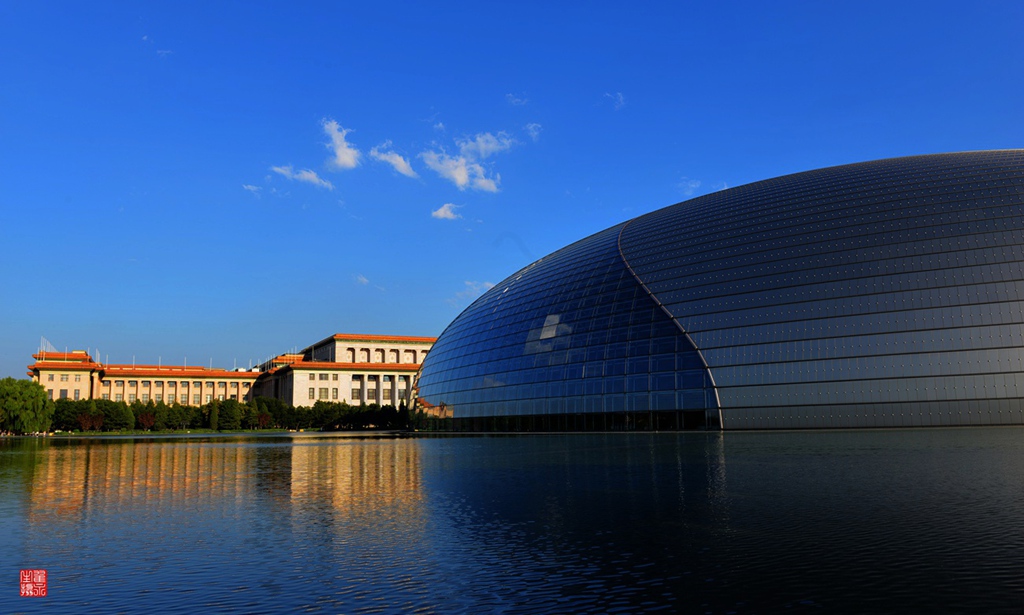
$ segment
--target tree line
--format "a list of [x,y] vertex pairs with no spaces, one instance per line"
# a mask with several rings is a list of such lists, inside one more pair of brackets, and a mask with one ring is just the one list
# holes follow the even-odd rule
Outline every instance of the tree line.
[[54,431],[173,431],[197,429],[210,429],[224,431],[266,429],[321,430],[408,429],[415,425],[404,403],[400,406],[370,404],[354,406],[343,402],[318,401],[311,407],[294,407],[280,400],[260,397],[243,403],[234,400],[212,401],[202,406],[185,406],[151,401],[144,403],[138,400],[131,403],[92,399],[86,400],[48,399],[45,388],[31,380],[0,379],[0,430],[19,434]]

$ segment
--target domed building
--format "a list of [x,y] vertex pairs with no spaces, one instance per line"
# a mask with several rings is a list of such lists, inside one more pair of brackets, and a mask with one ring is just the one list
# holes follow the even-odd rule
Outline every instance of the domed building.
[[710,194],[649,213],[583,239],[525,267],[482,295],[446,328],[422,366],[419,381],[420,403],[444,410],[455,430],[790,429],[1024,423],[1024,149],[919,156],[859,163],[784,176]]

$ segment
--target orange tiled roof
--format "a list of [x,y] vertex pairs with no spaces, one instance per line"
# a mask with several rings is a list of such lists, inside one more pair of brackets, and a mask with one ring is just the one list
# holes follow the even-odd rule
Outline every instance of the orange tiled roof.
[[218,368],[208,368],[200,366],[168,366],[146,365],[108,365],[103,367],[104,377],[109,378],[115,376],[139,376],[175,378],[186,377],[255,379],[259,376],[259,372],[245,371],[235,371]]
[[89,361],[43,361],[37,360],[36,363],[26,366],[30,370],[57,370],[80,371],[87,371],[101,368],[100,364]]
[[31,356],[38,361],[59,361],[88,362],[92,362],[92,357],[84,351],[78,350],[69,352],[52,352],[42,351]]

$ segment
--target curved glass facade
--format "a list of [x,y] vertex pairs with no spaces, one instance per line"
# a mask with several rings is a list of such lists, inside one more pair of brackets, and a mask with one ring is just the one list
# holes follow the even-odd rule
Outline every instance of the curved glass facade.
[[703,425],[730,428],[845,427],[1024,423],[1024,152],[1017,150],[924,156],[869,162],[802,173],[726,190],[655,211],[587,238],[534,263],[487,292],[453,322],[436,343],[421,371],[420,397],[434,405],[444,404],[456,419],[475,419],[467,428],[508,428],[495,417],[559,417],[528,422],[533,428],[671,428]]

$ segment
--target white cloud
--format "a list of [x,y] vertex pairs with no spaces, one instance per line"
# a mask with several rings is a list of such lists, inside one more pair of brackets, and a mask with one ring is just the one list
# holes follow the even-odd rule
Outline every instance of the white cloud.
[[462,155],[472,160],[483,159],[511,148],[515,141],[504,132],[499,132],[496,136],[489,133],[480,133],[471,139],[457,139],[456,142]]
[[483,293],[495,286],[495,284],[490,282],[464,281],[465,286],[463,290],[455,293],[455,296],[446,301],[453,306],[466,301],[474,299]]
[[433,127],[435,130],[443,132],[445,129],[445,125],[441,122],[436,122]]
[[695,180],[683,177],[678,186],[683,195],[687,197],[694,195],[702,183],[698,180]]
[[525,105],[530,101],[525,97],[519,97],[513,94],[509,93],[505,96],[508,103],[514,106],[520,106]]
[[612,100],[612,103],[615,110],[619,110],[626,106],[626,102],[624,97],[621,92],[616,92],[614,95],[609,93],[605,93],[604,96]]
[[359,284],[364,285],[368,285],[369,281],[366,277],[361,274],[357,274],[354,279]]
[[417,173],[413,170],[408,160],[393,151],[380,151],[391,147],[391,142],[387,141],[381,145],[370,150],[370,156],[375,159],[388,163],[398,172],[408,177],[414,178],[418,177]]
[[442,177],[451,181],[461,190],[471,187],[478,190],[497,192],[501,176],[496,174],[494,178],[487,178],[487,173],[483,166],[468,159],[464,156],[451,156],[443,152],[428,151],[420,155],[428,167],[436,172]]
[[358,166],[361,153],[346,141],[345,137],[352,130],[347,130],[343,128],[334,120],[323,119],[322,124],[325,134],[331,137],[331,143],[326,146],[333,151],[334,157],[329,163],[334,167],[340,169],[351,169]]
[[496,173],[494,178],[480,177],[473,178],[473,187],[478,190],[489,192],[499,192],[498,184],[500,181],[500,175]]
[[528,123],[524,128],[527,132],[530,137],[534,142],[538,141],[542,128],[541,124],[537,123]]
[[279,166],[271,167],[271,170],[289,179],[311,184],[331,190],[335,187],[330,182],[319,177],[314,171],[307,169],[295,172],[292,166]]
[[463,217],[454,211],[458,206],[451,203],[446,203],[436,210],[431,212],[431,216],[436,219],[455,220]]
[[157,50],[157,55],[162,58],[167,56],[173,53],[173,51],[171,50]]
[[494,154],[509,150],[515,144],[515,140],[502,131],[496,135],[489,133],[480,133],[469,139],[457,139],[456,144],[459,149],[459,155],[450,155],[444,151],[427,151],[420,154],[426,165],[442,177],[451,181],[462,191],[469,187],[478,190],[496,193],[499,189],[500,175],[496,173],[490,176],[487,169],[480,162]]
[[250,192],[258,197],[261,191],[261,187],[248,184],[242,186],[244,190],[246,190]]

